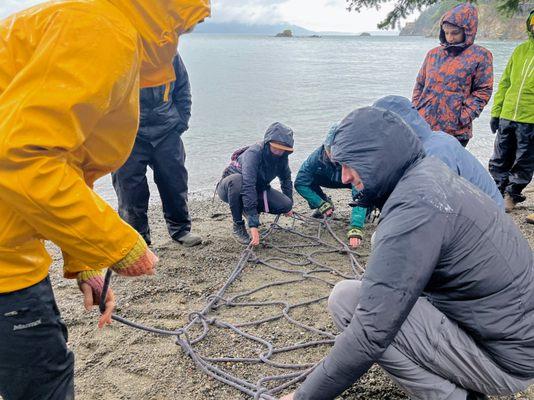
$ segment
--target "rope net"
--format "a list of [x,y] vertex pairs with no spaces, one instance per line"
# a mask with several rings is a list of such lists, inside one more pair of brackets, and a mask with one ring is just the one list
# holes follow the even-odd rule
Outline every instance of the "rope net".
[[[177,342],[201,370],[214,378],[231,386],[256,399],[273,399],[287,388],[306,377],[335,341],[335,329],[329,318],[317,318],[326,314],[327,299],[335,283],[343,279],[359,279],[364,271],[358,261],[359,255],[348,247],[335,233],[331,221],[315,219],[296,214],[284,225],[278,216],[264,234],[262,240],[263,245],[255,249],[250,246],[244,250],[239,261],[223,287],[215,294],[208,298],[208,303],[204,309],[190,314],[190,323],[181,329],[177,338]],[[258,286],[258,275],[262,282]]]
[[[335,221],[314,219],[295,213],[292,218],[281,221],[278,215],[262,235],[262,244],[256,248],[249,245],[242,253],[234,269],[220,290],[209,297],[206,306],[201,310],[189,314],[189,323],[174,331],[148,327],[113,314],[113,319],[135,328],[162,335],[176,336],[176,342],[203,372],[255,399],[275,399],[286,389],[305,378],[313,369],[317,362],[326,355],[335,338],[336,329],[326,312],[328,296],[336,283],[344,279],[360,279],[364,271],[358,260],[362,256],[349,248],[333,229]],[[103,298],[105,298],[110,275],[108,271]]]

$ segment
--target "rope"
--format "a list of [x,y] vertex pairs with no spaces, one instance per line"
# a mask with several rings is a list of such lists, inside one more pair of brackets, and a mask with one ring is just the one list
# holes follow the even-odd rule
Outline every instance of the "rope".
[[[291,226],[281,226],[278,215],[262,237],[263,248],[276,251],[280,255],[262,259],[259,255],[261,248],[246,247],[232,272],[220,290],[208,297],[206,306],[202,310],[189,313],[189,322],[181,328],[174,330],[166,330],[143,325],[114,314],[112,319],[133,328],[156,334],[176,337],[176,342],[193,361],[198,368],[208,375],[256,399],[274,400],[276,395],[296,383],[304,379],[312,371],[316,364],[304,363],[283,363],[272,360],[274,356],[308,348],[333,345],[336,334],[307,325],[289,315],[293,310],[324,302],[328,299],[327,293],[319,293],[316,298],[293,304],[286,300],[247,301],[250,296],[275,287],[313,282],[324,284],[329,293],[334,284],[322,276],[326,275],[341,279],[360,279],[365,269],[358,262],[359,254],[351,249],[346,243],[335,234],[329,219],[318,220],[294,213]],[[206,340],[208,335],[215,327],[256,343],[259,349],[256,357],[213,357],[203,356],[196,346]],[[282,320],[319,337],[319,339],[278,348],[271,342],[246,330],[260,325]],[[253,270],[256,274],[259,268],[280,272],[289,275],[288,279],[272,281],[255,288],[232,295],[228,294],[229,288],[245,275],[244,270],[248,264],[253,264]],[[217,318],[217,313],[225,309],[238,307],[277,307],[280,311],[276,314],[250,321],[234,323]],[[264,365],[282,370],[282,374],[262,377],[255,383],[238,377],[219,365],[223,363],[243,363],[257,365]],[[319,256],[340,254],[348,258],[351,273],[347,274],[318,260]],[[104,313],[106,297],[112,273],[109,269],[106,274],[99,310]],[[315,234],[311,234],[298,229],[300,226],[315,227]],[[281,244],[277,240],[283,234],[291,235],[293,240],[284,240]]]

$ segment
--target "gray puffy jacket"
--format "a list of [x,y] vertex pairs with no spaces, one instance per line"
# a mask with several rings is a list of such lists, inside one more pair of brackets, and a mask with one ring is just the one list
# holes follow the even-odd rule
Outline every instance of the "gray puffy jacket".
[[351,112],[342,122],[332,147],[333,159],[358,171],[363,183],[366,200],[383,208],[375,243],[363,278],[360,302],[349,326],[338,337],[330,353],[310,375],[297,392],[296,399],[333,399],[366,372],[391,343],[419,296],[425,295],[435,306],[472,336],[476,341],[502,369],[515,376],[526,379],[534,377],[534,275],[532,250],[510,217],[501,212],[495,202],[473,185],[450,170],[445,164],[433,157],[425,158],[420,142],[411,129],[397,115],[382,109],[368,107]]

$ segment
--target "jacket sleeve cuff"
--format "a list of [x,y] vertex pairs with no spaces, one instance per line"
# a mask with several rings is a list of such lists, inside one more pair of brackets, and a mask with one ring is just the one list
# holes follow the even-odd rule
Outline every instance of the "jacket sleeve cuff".
[[260,223],[258,214],[254,214],[252,215],[248,215],[248,224],[249,228],[255,228],[259,227]]
[[114,271],[126,269],[136,263],[147,251],[148,247],[146,243],[143,238],[139,235],[138,239],[131,250],[127,253],[123,259],[111,266]]

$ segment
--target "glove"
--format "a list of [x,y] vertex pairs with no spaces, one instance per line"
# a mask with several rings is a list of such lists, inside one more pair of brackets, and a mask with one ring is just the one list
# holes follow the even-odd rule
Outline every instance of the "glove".
[[491,117],[490,122],[490,127],[493,134],[494,132],[494,134],[498,131],[500,122],[500,118],[498,117]]
[[363,230],[359,228],[350,228],[347,234],[348,239],[354,238],[363,239]]
[[[76,278],[77,280],[78,286],[82,291],[81,287],[82,283],[86,283],[91,289],[93,297],[93,305],[98,305],[102,294],[104,283],[104,271],[92,270],[87,271],[83,271],[78,273]],[[92,306],[87,304],[86,307]]]
[[146,243],[140,235],[139,239],[130,251],[122,260],[111,266],[111,269],[118,274],[124,276],[130,276],[153,275],[155,265],[159,258],[149,249]]
[[327,212],[331,210],[332,212],[334,209],[334,208],[333,204],[329,202],[323,201],[319,207],[318,209],[323,215],[327,213]]

